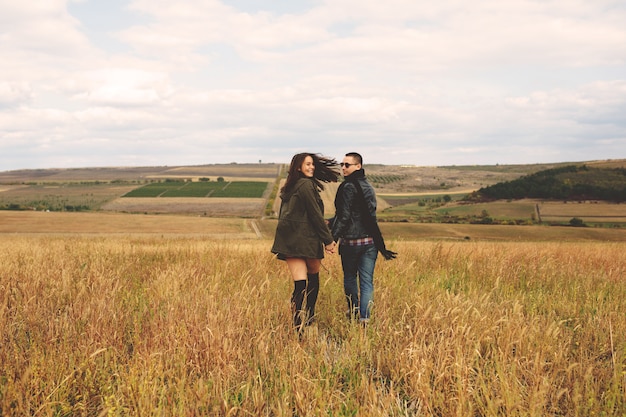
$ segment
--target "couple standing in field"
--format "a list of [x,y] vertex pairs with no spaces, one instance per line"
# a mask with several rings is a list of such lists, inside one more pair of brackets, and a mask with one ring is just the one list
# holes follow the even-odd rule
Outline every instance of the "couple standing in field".
[[[373,299],[373,273],[379,251],[387,259],[395,259],[396,253],[387,249],[376,220],[376,196],[373,188],[366,178],[361,155],[355,152],[345,154],[342,162],[338,164],[335,159],[311,153],[299,153],[292,158],[286,182],[280,191],[281,203],[275,238],[271,251],[277,254],[277,258],[286,262],[294,283],[294,287],[291,299],[294,326],[299,331],[314,320],[316,303],[319,291],[319,272],[324,253],[334,254],[339,246],[344,279],[344,290],[348,306],[348,318],[358,319],[363,325],[369,321]],[[320,194],[324,182],[337,182],[340,175],[338,165],[345,180],[340,184],[335,197],[335,216],[328,221],[324,219],[324,206]]]

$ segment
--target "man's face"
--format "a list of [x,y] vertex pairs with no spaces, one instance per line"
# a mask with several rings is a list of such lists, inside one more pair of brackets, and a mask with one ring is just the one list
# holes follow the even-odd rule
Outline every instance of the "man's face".
[[350,156],[345,156],[342,161],[341,164],[342,173],[344,177],[348,176],[354,172],[355,171],[361,169],[361,164],[356,164],[354,158]]

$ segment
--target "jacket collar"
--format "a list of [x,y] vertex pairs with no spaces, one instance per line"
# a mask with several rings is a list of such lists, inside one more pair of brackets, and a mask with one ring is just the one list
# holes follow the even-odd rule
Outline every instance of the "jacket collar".
[[351,174],[345,177],[344,176],[344,180],[349,181],[355,181],[362,178],[365,178],[365,172],[363,168],[360,169],[355,171]]

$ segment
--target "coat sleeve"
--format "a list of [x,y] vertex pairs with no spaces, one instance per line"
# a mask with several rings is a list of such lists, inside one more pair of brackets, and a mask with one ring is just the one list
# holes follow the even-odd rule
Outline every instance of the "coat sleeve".
[[327,245],[333,242],[333,238],[324,218],[322,207],[320,207],[320,203],[321,199],[312,181],[310,184],[302,188],[307,201],[306,206],[308,220],[322,242]]

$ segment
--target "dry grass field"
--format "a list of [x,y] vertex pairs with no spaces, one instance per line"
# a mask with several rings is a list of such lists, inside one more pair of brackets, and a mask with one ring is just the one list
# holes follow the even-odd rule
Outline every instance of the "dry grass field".
[[136,215],[117,213],[77,213],[55,212],[13,211],[0,211],[0,236],[8,236],[12,234],[39,234],[44,236],[48,234],[71,234],[76,236],[97,234],[110,235],[142,234],[147,235],[183,235],[190,236],[197,235],[206,238],[257,238],[254,221],[249,219],[233,218],[214,218],[194,216],[166,215]]
[[48,183],[35,185],[0,185],[0,206],[16,205],[36,207],[43,204],[58,212],[68,206],[87,206],[96,211],[104,204],[117,198],[138,187],[138,185],[123,184],[125,185],[107,183],[95,184]]
[[[539,220],[538,216],[544,222],[566,223],[574,217],[582,219],[586,223],[601,223],[617,225],[626,224],[626,204],[622,204],[600,201],[568,202],[558,201],[548,201],[529,199],[522,199],[513,201],[501,200],[488,203],[465,204],[452,202],[436,209],[436,212],[460,216],[479,215],[485,210],[491,216],[498,219],[516,219]],[[402,206],[397,209],[390,210],[390,214],[414,209],[416,205]]]
[[262,214],[266,200],[262,198],[208,198],[178,197],[167,198],[126,197],[122,198],[118,198],[103,205],[100,210],[107,211],[133,213],[170,214],[193,214],[211,217],[232,217],[251,218],[258,217]]
[[587,222],[593,222],[626,223],[626,204],[619,204],[595,201],[591,202],[588,201],[584,202],[565,203],[561,202],[543,202],[539,204],[542,221],[561,221],[570,219],[574,217],[583,219]]
[[[67,213],[23,211],[0,211],[0,237],[12,234],[77,234],[122,235],[127,234],[156,235],[201,236],[207,238],[245,238],[256,239],[260,236],[271,239],[274,235],[277,219],[246,219],[230,217],[214,218],[199,216],[127,214],[119,213]],[[444,241],[449,240],[496,241],[513,242],[544,242],[548,241],[571,242],[626,242],[626,231],[620,228],[525,226],[388,222],[379,224],[386,238],[401,241],[424,240]]]
[[214,239],[206,236],[148,235],[40,235],[4,233],[0,245],[0,416],[247,416],[621,416],[626,415],[626,267],[623,243],[575,242],[389,241],[400,254],[397,260],[377,262],[374,314],[367,329],[345,320],[339,259],[336,255],[325,258],[317,321],[300,339],[292,332],[288,300],[292,288],[285,265],[270,255],[270,239]]

